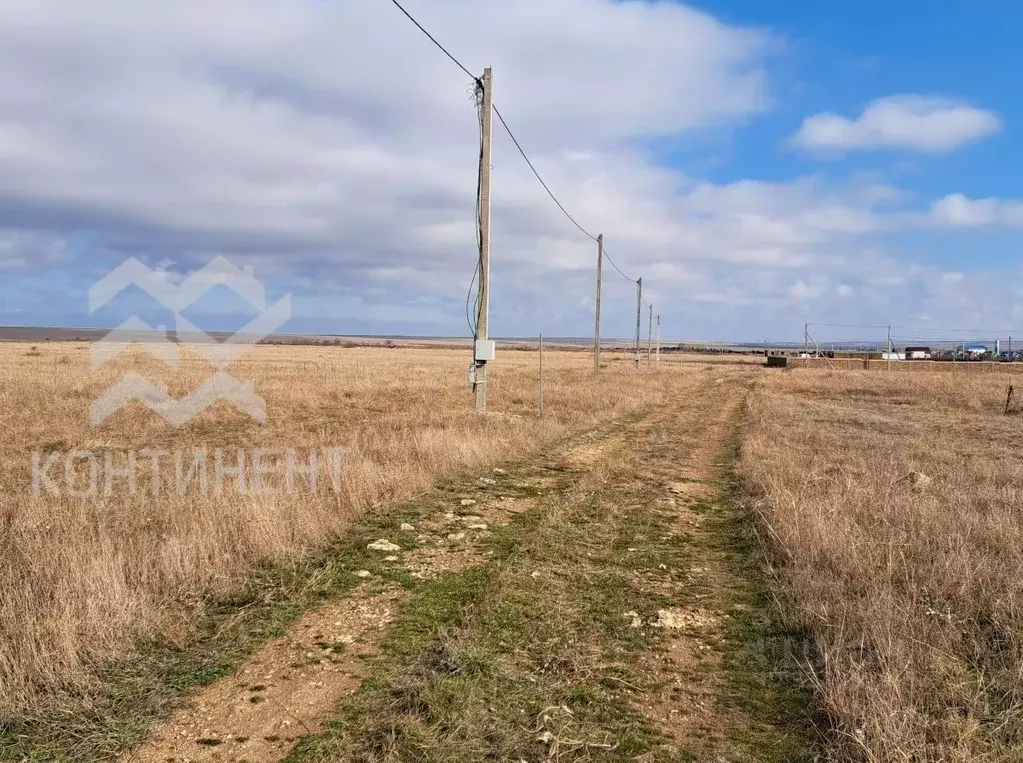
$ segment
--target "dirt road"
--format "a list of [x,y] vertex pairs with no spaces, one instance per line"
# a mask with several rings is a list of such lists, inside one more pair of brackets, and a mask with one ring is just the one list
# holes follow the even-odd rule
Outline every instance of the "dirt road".
[[383,526],[374,544],[374,570],[350,569],[360,582],[348,595],[308,612],[236,671],[202,689],[154,728],[148,740],[121,760],[141,762],[270,761],[474,760],[809,760],[811,743],[801,721],[808,699],[778,646],[788,638],[771,619],[764,594],[761,558],[748,519],[729,494],[728,471],[743,401],[754,375],[747,369],[711,367],[681,379],[674,403],[578,438],[537,464],[510,466],[423,500],[419,519]]

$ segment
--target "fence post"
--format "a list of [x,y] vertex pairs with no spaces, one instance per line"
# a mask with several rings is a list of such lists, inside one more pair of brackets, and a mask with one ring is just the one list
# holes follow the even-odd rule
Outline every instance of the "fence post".
[[543,364],[543,336],[541,332],[539,336],[539,394],[540,416],[542,419],[544,416],[544,387]]

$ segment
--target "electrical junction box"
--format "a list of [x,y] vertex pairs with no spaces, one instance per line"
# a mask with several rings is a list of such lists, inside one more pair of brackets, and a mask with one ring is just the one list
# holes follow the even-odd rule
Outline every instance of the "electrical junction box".
[[479,362],[489,362],[495,360],[496,344],[494,340],[477,340],[475,343],[475,360]]

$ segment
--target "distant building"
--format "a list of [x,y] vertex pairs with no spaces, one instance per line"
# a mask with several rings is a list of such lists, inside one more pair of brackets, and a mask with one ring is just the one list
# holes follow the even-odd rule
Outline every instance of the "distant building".
[[906,359],[911,360],[927,360],[932,359],[933,356],[931,348],[923,346],[916,346],[912,347],[906,347],[905,352]]
[[985,344],[966,344],[963,348],[964,356],[968,359],[975,359],[984,356],[989,351]]

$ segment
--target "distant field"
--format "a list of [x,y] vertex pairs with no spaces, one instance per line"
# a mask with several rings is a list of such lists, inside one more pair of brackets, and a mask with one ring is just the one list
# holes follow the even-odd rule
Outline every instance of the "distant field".
[[897,761],[1017,760],[1023,735],[1023,448],[1019,415],[1004,415],[1008,381],[1003,377],[795,370],[766,375],[749,409],[740,473],[754,491],[776,555],[783,602],[794,624],[810,633],[819,653],[806,656],[823,702],[835,725],[832,741],[840,760]]
[[[125,653],[141,638],[180,638],[203,596],[229,591],[259,562],[286,559],[342,532],[368,506],[407,498],[444,476],[528,453],[564,435],[664,399],[682,365],[637,371],[628,355],[607,356],[604,373],[595,380],[590,355],[549,351],[545,356],[547,418],[539,419],[537,353],[505,352],[491,370],[490,415],[483,421],[475,414],[466,376],[468,356],[465,350],[258,346],[231,367],[237,377],[254,380],[255,391],[267,401],[267,424],[261,425],[221,401],[186,426],[176,430],[137,402],[96,427],[89,426],[89,404],[128,370],[168,382],[172,396],[184,396],[210,374],[211,366],[195,356],[173,370],[143,352],[125,354],[96,372],[90,370],[88,343],[0,344],[0,415],[6,435],[0,442],[0,522],[4,550],[0,569],[0,715],[31,710],[52,688],[87,681],[98,663]],[[156,495],[144,449],[184,452],[186,469],[196,448],[223,449],[227,460],[239,448],[319,448],[346,447],[339,492],[322,488],[298,495],[235,493],[230,474],[220,495],[177,494],[168,484],[174,477],[173,456],[163,457],[163,485]],[[66,455],[74,451],[95,453],[101,471],[97,496],[69,496],[64,473]],[[59,496],[33,488],[32,453],[60,455],[48,477],[62,489]],[[125,469],[128,449],[139,453],[134,497],[117,469]],[[80,457],[73,465],[78,488],[88,483],[89,460]],[[105,453],[112,453],[112,472],[102,462]],[[280,468],[268,483],[281,487]]]
[[[273,344],[365,346],[388,345],[437,347],[442,346],[470,347],[473,340],[468,337],[438,337],[379,335],[277,334],[257,341]],[[109,329],[99,328],[35,327],[31,326],[19,327],[0,326],[0,342],[62,342],[73,341],[90,342],[99,340],[108,335]],[[559,346],[582,348],[592,348],[592,338],[546,337],[548,344]],[[524,344],[536,345],[539,337],[497,337],[498,342],[504,346],[512,347]],[[634,340],[605,337],[601,341],[602,347],[613,348],[632,348]],[[209,338],[220,341],[233,336],[232,332],[213,332],[208,333]],[[139,336],[143,339],[155,340],[163,336],[154,331],[149,332],[139,331]],[[183,336],[188,341],[209,341],[205,336]],[[178,334],[170,329],[166,334],[173,338]]]
[[[252,337],[252,341],[269,344],[306,346],[310,345],[352,347],[379,346],[463,348],[471,347],[473,340],[468,337],[437,337],[386,335],[347,335],[279,334],[264,339]],[[0,342],[93,342],[106,337],[110,330],[98,328],[23,327],[0,326]],[[665,355],[676,355],[680,350],[704,355],[715,354],[746,354],[761,355],[765,347],[758,343],[748,344],[720,342],[680,341],[664,338],[660,344]],[[572,337],[544,336],[544,343],[551,348],[591,351],[593,346],[592,337]],[[493,337],[500,349],[535,349],[540,341],[538,336],[528,337]],[[602,336],[601,347],[607,351],[632,351],[635,339]],[[222,341],[235,335],[230,332],[211,331],[208,335],[182,335],[180,340],[192,342]],[[139,341],[157,341],[163,338],[162,333],[138,331]],[[645,354],[648,341],[644,338],[640,344]],[[166,335],[173,339],[178,335],[170,329]],[[788,349],[794,349],[796,345],[784,345]]]

